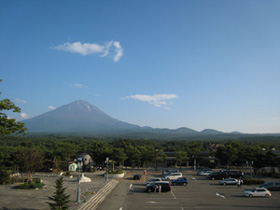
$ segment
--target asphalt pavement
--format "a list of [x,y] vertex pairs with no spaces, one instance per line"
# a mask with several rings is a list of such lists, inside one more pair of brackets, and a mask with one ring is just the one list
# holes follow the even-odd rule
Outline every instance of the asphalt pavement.
[[[256,185],[252,186],[243,185],[240,189],[235,185],[230,185],[226,186],[220,185],[218,180],[207,180],[205,177],[197,176],[195,171],[190,169],[182,171],[184,176],[188,177],[189,183],[187,186],[171,186],[172,192],[156,193],[145,193],[145,181],[153,177],[161,177],[161,171],[148,171],[147,175],[142,176],[141,180],[137,181],[132,180],[133,175],[137,173],[141,173],[141,171],[129,171],[124,179],[119,179],[120,183],[100,206],[97,210],[141,210],[145,209],[158,210],[170,210],[202,209],[237,210],[246,210],[259,209],[263,210],[280,209],[280,192],[272,192],[272,197],[268,198],[247,198],[243,196],[243,192],[247,189],[257,187]],[[263,178],[267,181],[280,181],[277,179]]]

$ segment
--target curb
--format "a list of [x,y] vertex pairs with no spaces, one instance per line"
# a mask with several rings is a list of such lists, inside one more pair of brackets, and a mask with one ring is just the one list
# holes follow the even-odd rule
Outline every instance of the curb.
[[112,179],[114,180],[109,181],[102,189],[98,191],[96,195],[95,195],[91,198],[84,204],[78,209],[81,210],[89,210],[87,209],[93,210],[97,209],[98,205],[102,203],[105,199],[117,185],[119,182],[119,181]]

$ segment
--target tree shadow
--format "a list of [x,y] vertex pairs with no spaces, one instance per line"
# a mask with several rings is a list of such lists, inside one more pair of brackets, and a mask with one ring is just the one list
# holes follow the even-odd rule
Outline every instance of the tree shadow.
[[18,208],[14,209],[16,208],[11,208],[1,207],[1,210],[35,210],[37,209],[23,208]]
[[231,195],[231,197],[239,198],[244,197],[246,196],[242,195]]
[[133,188],[127,193],[131,194],[138,193],[136,194],[143,193],[148,193],[144,190],[146,189],[135,187],[137,188]]

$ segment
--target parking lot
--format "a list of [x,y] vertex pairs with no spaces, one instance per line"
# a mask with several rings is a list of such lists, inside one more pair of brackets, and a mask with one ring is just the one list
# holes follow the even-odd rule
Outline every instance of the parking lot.
[[[100,206],[97,210],[114,209],[130,210],[151,209],[170,209],[174,210],[197,209],[257,209],[280,209],[280,191],[272,191],[272,197],[268,198],[262,198],[258,197],[250,198],[243,197],[244,190],[253,188],[258,186],[243,186],[240,188],[234,185],[223,186],[218,184],[219,180],[207,180],[205,177],[197,176],[195,171],[189,170],[183,171],[183,175],[188,178],[189,182],[187,186],[171,186],[172,192],[156,193],[146,193],[144,182],[153,177],[160,177],[161,173],[158,171],[148,171],[147,175],[136,181],[132,180],[133,174],[138,173],[134,171],[127,173],[126,177],[122,179],[119,185]],[[272,181],[272,179],[266,179],[266,181]]]

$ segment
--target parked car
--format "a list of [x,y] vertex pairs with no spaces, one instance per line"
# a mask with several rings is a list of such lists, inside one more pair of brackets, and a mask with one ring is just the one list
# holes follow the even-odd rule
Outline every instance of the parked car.
[[163,178],[165,179],[172,173],[179,173],[179,170],[174,170],[170,169],[172,170],[163,170],[162,173]]
[[166,192],[171,191],[171,187],[169,182],[166,182],[161,181],[157,182],[154,182],[146,186],[145,191],[149,193],[152,192],[159,192],[159,187],[160,189],[159,185],[160,187],[161,185],[161,192]]
[[177,179],[172,181],[171,184],[174,185],[187,185],[188,183],[188,181],[186,177],[181,177],[177,178]]
[[244,192],[244,196],[247,197],[270,197],[271,195],[270,191],[265,188],[253,188],[255,189],[248,190]]
[[238,178],[239,179],[244,178],[244,173],[241,171],[229,171],[228,176],[228,177],[233,178]]
[[218,172],[229,173],[231,171],[227,169],[222,169]]
[[162,175],[163,177],[169,173],[169,170],[165,169],[166,170],[162,170]]
[[222,180],[228,178],[228,174],[224,172],[214,172],[210,174],[206,177],[209,179],[216,180]]
[[149,184],[153,182],[162,181],[162,179],[160,178],[152,178],[148,180],[148,182],[147,180],[145,184],[147,184],[145,185]]
[[219,181],[219,184],[222,185],[235,185],[240,181],[234,178],[229,178],[224,180]]
[[213,170],[211,169],[203,169],[199,171],[198,170],[197,175],[203,176],[207,176],[213,172]]
[[280,182],[266,182],[268,183],[263,183],[265,184],[258,186],[261,188],[265,188],[270,191],[279,191],[280,189]]
[[141,175],[140,174],[136,174],[133,176],[133,180],[140,180],[141,179]]
[[181,177],[182,177],[182,173],[173,173],[169,174],[166,178],[168,180],[175,180]]

